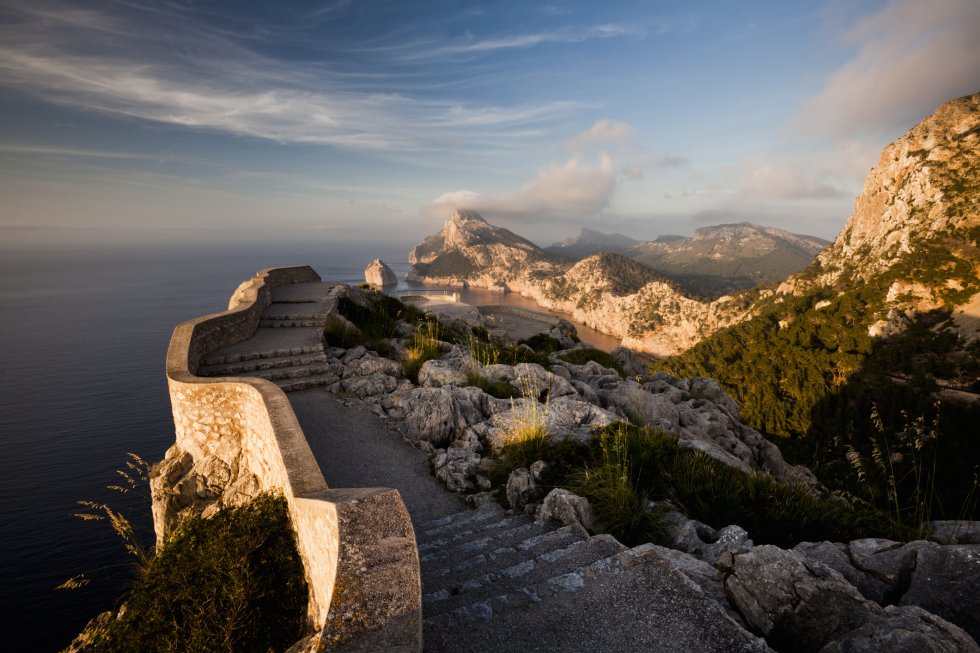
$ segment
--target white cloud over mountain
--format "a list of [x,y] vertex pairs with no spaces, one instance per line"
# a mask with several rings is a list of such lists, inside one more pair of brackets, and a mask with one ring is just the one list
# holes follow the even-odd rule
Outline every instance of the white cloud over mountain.
[[521,217],[530,218],[556,216],[573,216],[594,215],[608,206],[616,186],[616,169],[610,156],[602,154],[594,164],[586,163],[581,155],[574,155],[564,163],[552,163],[539,171],[534,178],[516,191],[496,193],[484,193],[471,190],[460,190],[444,193],[431,202],[424,210],[430,215],[441,216],[458,208],[477,210],[489,216]]

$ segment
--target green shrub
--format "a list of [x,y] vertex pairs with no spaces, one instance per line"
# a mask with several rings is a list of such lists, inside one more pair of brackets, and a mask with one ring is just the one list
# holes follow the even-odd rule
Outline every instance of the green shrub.
[[324,340],[328,346],[349,349],[365,343],[365,335],[357,328],[353,327],[349,324],[337,319],[330,319],[327,324],[324,331]]
[[570,486],[573,491],[589,498],[599,522],[599,528],[612,534],[623,543],[632,546],[647,542],[666,542],[665,532],[661,522],[662,510],[647,510],[650,499],[649,491],[638,487],[634,460],[629,450],[627,432],[621,428],[599,441],[599,455],[595,460],[570,476]]
[[615,370],[621,377],[625,378],[625,372],[621,366],[612,355],[606,352],[592,348],[581,348],[569,351],[561,355],[561,359],[572,364],[581,365],[588,363],[590,361],[595,361],[601,366]]
[[563,348],[559,340],[548,334],[540,333],[519,342],[527,345],[539,353],[550,354]]
[[125,600],[125,611],[109,623],[105,631],[96,635],[95,650],[99,652],[157,651],[162,652],[192,651],[215,652],[284,650],[303,635],[307,606],[307,588],[284,498],[263,494],[245,506],[222,509],[209,519],[189,518],[153,557]]
[[541,483],[544,489],[564,486],[590,499],[601,528],[628,544],[662,540],[660,512],[647,510],[649,499],[672,504],[684,513],[717,529],[735,523],[745,528],[756,543],[791,547],[802,541],[844,541],[873,536],[901,540],[915,535],[870,505],[834,497],[818,497],[802,486],[779,483],[766,474],[747,474],[715,460],[698,451],[681,447],[674,438],[653,428],[619,422],[595,430],[589,443],[543,439],[532,447],[518,441],[501,449],[491,480],[496,486],[505,484],[510,471],[542,459],[549,463]]

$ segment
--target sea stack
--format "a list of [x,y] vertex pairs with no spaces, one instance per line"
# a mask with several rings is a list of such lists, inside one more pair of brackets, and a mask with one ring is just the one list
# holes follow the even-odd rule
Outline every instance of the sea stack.
[[375,259],[364,270],[366,284],[382,287],[397,285],[397,277],[391,268],[380,259]]

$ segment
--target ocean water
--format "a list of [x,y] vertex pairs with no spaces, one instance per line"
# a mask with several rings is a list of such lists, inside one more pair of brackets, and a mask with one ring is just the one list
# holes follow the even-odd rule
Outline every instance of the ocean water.
[[[159,460],[174,439],[163,361],[173,327],[181,321],[223,309],[237,285],[263,267],[309,262],[326,280],[362,281],[364,265],[379,255],[403,276],[410,244],[386,246],[319,246],[309,245],[196,246],[12,250],[0,245],[0,575],[0,614],[5,622],[4,651],[55,651],[64,648],[89,618],[113,606],[132,576],[132,567],[116,536],[102,523],[85,522],[72,516],[79,500],[107,501],[130,515],[152,542],[152,525],[146,498],[109,492],[104,487],[119,480],[114,471],[123,466],[128,451],[151,461]],[[87,588],[69,591],[53,589],[68,578],[84,572],[93,580]]]
[[[263,267],[311,264],[325,280],[362,282],[364,266],[374,258],[381,257],[403,278],[411,243],[384,245],[321,245],[304,243],[209,246],[153,246],[14,249],[0,244],[0,564],[0,613],[6,623],[4,651],[56,651],[66,646],[92,616],[113,607],[133,576],[133,568],[119,541],[104,523],[85,522],[73,516],[81,499],[105,502],[131,517],[148,545],[153,539],[148,496],[107,491],[130,451],[154,463],[175,440],[164,372],[165,353],[173,327],[187,319],[225,309],[233,289]],[[534,305],[521,297],[476,293],[464,298],[479,303]],[[63,581],[84,572],[92,583],[79,590],[54,590]],[[583,339],[608,349],[609,337],[581,328]]]

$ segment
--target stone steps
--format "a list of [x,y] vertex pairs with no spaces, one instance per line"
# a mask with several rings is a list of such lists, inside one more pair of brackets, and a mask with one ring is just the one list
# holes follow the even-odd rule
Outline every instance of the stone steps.
[[436,520],[420,526],[417,533],[417,538],[422,544],[420,551],[424,545],[437,540],[443,540],[481,528],[488,527],[493,528],[502,520],[506,518],[506,513],[499,505],[489,504],[474,510],[468,510]]
[[512,544],[494,542],[493,548],[474,555],[462,556],[448,564],[428,571],[427,576],[429,581],[426,592],[434,592],[445,588],[453,577],[471,573],[476,569],[499,568],[509,568],[527,559],[560,549],[564,549],[577,542],[583,542],[589,538],[588,532],[578,524],[541,533]]
[[514,522],[514,525],[477,533],[473,537],[449,542],[436,549],[429,548],[427,553],[420,552],[420,564],[423,571],[445,568],[478,555],[484,555],[497,549],[514,545],[549,532],[548,527],[525,518]]
[[315,317],[291,319],[281,318],[264,318],[260,320],[259,326],[263,328],[298,328],[321,327],[325,326],[326,315],[322,320]]
[[[494,565],[469,570],[460,574],[452,574],[448,582],[440,583],[443,588],[423,594],[423,610],[432,616],[443,613],[451,613],[456,610],[503,593],[515,591],[526,585],[538,583],[553,577],[562,575],[622,551],[626,548],[614,538],[607,535],[599,535],[559,548],[554,548],[523,559],[508,558],[509,566],[501,567]],[[423,582],[424,592],[427,592],[427,583]]]
[[340,380],[336,374],[325,374],[323,375],[311,376],[299,378],[272,381],[285,392],[291,392],[332,385]]
[[463,624],[475,621],[486,621],[507,611],[540,602],[547,597],[560,593],[574,593],[584,588],[588,580],[600,575],[617,575],[643,555],[643,546],[621,551],[613,555],[596,560],[563,573],[546,578],[538,582],[523,585],[509,592],[501,593],[462,606],[451,613],[440,614],[426,619],[426,623],[455,624]]
[[312,344],[290,347],[276,348],[264,350],[239,352],[228,354],[223,354],[219,352],[205,356],[202,361],[202,367],[235,363],[263,359],[280,358],[313,354],[324,354],[323,344]]
[[427,653],[490,653],[529,650],[558,653],[591,653],[609,651],[704,651],[714,653],[733,651],[759,653],[771,651],[762,640],[744,630],[724,614],[720,607],[660,557],[651,544],[628,549],[620,545],[621,550],[544,577],[526,576],[528,583],[512,585],[439,613],[427,612],[423,622],[423,639]]
[[322,351],[313,353],[278,357],[262,358],[220,364],[202,365],[198,370],[198,376],[223,376],[247,374],[259,371],[299,366],[304,366],[325,363],[329,360]]

